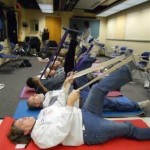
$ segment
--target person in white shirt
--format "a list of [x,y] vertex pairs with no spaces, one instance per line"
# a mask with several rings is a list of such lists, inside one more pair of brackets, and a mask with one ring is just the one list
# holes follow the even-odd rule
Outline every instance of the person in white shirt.
[[[58,101],[57,101],[52,105],[43,109],[40,113],[37,119],[30,117],[26,117],[15,120],[12,126],[8,137],[12,142],[17,143],[28,143],[31,138],[39,148],[44,149],[54,147],[60,144],[67,146],[79,146],[83,144],[93,145],[94,144],[100,144],[115,138],[123,137],[138,140],[150,140],[150,128],[140,128],[136,127],[129,122],[124,122],[120,123],[109,120],[104,119],[102,116],[104,98],[109,91],[114,90],[124,85],[132,80],[131,73],[128,66],[123,66],[123,67],[114,72],[109,76],[100,81],[100,82],[93,85],[83,106],[81,109],[74,107],[74,104],[79,98],[80,91],[74,89],[67,98],[65,92],[62,88],[62,91],[58,97]],[[67,83],[72,81],[72,77],[68,77]]]
[[[107,110],[109,109],[116,111],[135,111],[140,110],[145,108],[148,102],[149,103],[150,101],[148,100],[147,100],[140,102],[131,101],[130,99],[126,99],[126,101],[122,101],[121,99],[110,99],[107,97],[105,97],[104,102],[103,108]],[[48,91],[47,92],[45,95],[41,93],[39,94],[35,94],[29,97],[27,101],[27,105],[29,109],[33,110],[36,109],[40,109],[45,108],[49,106],[54,104],[57,100],[58,102],[58,96],[61,94],[62,90],[62,89],[58,90]],[[79,107],[77,108],[82,108],[82,104],[83,106],[85,102],[89,92],[90,92],[90,88],[89,86],[85,88],[80,92],[80,97],[78,101],[76,102],[74,106]],[[76,84],[78,88],[86,84],[88,81],[86,76],[82,76],[82,77],[76,79]],[[73,89],[73,87],[71,87],[69,91],[69,92],[66,93],[66,97]],[[65,82],[67,81],[65,81],[62,88],[65,89],[64,85],[65,86],[66,85]]]

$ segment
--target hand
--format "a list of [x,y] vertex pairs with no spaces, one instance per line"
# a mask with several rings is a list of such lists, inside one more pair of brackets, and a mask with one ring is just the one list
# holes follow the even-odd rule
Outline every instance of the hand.
[[70,75],[70,76],[66,78],[65,83],[65,84],[69,83],[72,84],[74,80],[73,77],[73,75]]
[[80,93],[80,91],[78,90],[74,90],[69,94],[67,102],[68,107],[69,106],[73,106],[75,102],[79,99]]
[[49,73],[50,78],[51,77],[54,76],[56,71],[55,70],[51,70]]
[[74,74],[74,73],[75,72],[71,71],[67,73],[67,77],[68,77]]

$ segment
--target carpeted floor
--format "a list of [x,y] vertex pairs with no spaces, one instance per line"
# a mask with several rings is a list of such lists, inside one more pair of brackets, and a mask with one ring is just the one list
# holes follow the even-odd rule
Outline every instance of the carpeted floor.
[[[14,113],[19,100],[19,97],[23,88],[28,77],[38,75],[41,70],[46,66],[46,63],[42,63],[38,62],[37,61],[36,57],[27,57],[27,59],[29,59],[32,64],[32,67],[18,68],[16,71],[8,66],[9,65],[1,67],[0,70],[0,83],[4,83],[5,85],[5,87],[4,88],[0,90],[0,118],[2,118],[6,116],[12,116]],[[150,91],[147,90],[143,88],[143,81],[138,79],[135,80],[135,83],[130,83],[124,86],[121,90],[125,96],[129,97],[131,99],[136,101],[140,101],[148,99],[150,99]],[[150,116],[150,112],[149,108],[150,106],[146,106],[148,107],[144,110],[147,114],[147,116]],[[135,75],[134,78],[139,78],[139,75],[137,71],[136,76]],[[17,62],[15,63],[19,64],[22,62]]]
[[[14,113],[19,100],[19,97],[24,86],[28,77],[38,75],[41,70],[46,66],[46,63],[41,63],[37,62],[37,61],[36,57],[26,57],[26,59],[30,59],[28,60],[32,63],[32,67],[30,67],[18,68],[16,71],[13,69],[8,65],[4,66],[1,68],[0,69],[0,83],[4,83],[5,85],[5,87],[4,88],[0,90],[0,116],[1,118],[5,116],[12,116]],[[21,64],[21,61],[19,61],[15,63],[17,64]]]

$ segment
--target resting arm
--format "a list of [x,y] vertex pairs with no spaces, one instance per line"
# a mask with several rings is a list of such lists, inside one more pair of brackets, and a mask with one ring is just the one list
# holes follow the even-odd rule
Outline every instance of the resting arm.
[[44,94],[48,92],[48,90],[41,82],[39,78],[35,77],[34,76],[33,80],[36,85],[40,87],[39,88],[43,91]]

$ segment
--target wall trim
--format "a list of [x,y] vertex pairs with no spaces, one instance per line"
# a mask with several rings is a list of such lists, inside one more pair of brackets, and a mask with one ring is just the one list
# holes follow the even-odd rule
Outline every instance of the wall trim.
[[119,41],[123,41],[136,42],[148,42],[146,43],[150,42],[150,40],[146,40],[138,39],[116,39],[106,38],[106,40]]

